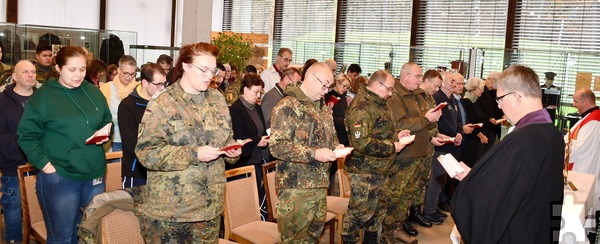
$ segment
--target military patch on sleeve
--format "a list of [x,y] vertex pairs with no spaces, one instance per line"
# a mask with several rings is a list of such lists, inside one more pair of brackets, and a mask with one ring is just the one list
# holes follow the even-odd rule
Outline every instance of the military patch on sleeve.
[[137,138],[139,139],[143,133],[145,129],[145,123],[143,122],[142,121],[139,125],[138,131],[138,135]]
[[361,132],[359,131],[362,127],[362,124],[354,124],[354,129],[356,130],[354,134],[354,136],[357,140],[358,139],[361,137]]

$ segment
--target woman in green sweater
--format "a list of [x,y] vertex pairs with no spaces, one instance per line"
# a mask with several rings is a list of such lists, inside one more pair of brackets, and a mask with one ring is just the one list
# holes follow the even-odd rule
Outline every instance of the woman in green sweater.
[[111,121],[111,115],[106,100],[98,89],[84,79],[86,72],[86,57],[82,47],[66,46],[59,50],[56,57],[56,66],[60,73],[60,77],[46,82],[29,100],[18,128],[19,144],[27,156],[29,162],[41,171],[37,176],[36,188],[43,214],[48,236],[47,243],[77,243],[77,226],[83,216],[80,209],[88,205],[94,196],[104,191],[104,177],[106,166],[105,156],[101,144],[107,141],[107,139],[96,144],[86,145],[86,139]]

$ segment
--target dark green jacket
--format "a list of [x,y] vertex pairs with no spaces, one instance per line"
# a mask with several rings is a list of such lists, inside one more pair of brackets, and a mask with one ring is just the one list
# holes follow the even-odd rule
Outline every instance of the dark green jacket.
[[345,167],[348,172],[364,174],[390,174],[390,167],[394,162],[396,156],[394,142],[398,140],[396,130],[388,107],[385,99],[370,91],[364,87],[360,87],[357,95],[350,104],[346,114],[345,124],[347,129],[351,148],[354,147],[352,154],[346,162]]
[[100,91],[88,82],[83,81],[79,87],[73,89],[69,89],[61,85],[55,78],[48,81],[32,95],[26,106],[17,132],[19,136],[19,144],[27,156],[30,163],[41,170],[49,161],[55,167],[59,175],[74,180],[88,180],[100,177],[105,174],[106,164],[105,155],[102,146],[94,145],[86,145],[85,141],[98,130],[107,124],[113,121],[106,100]]
[[311,101],[297,86],[287,86],[286,92],[289,96],[285,97],[274,107],[272,116],[270,148],[271,153],[277,160],[277,171],[275,177],[276,189],[289,188],[301,189],[324,188],[329,185],[328,171],[330,164],[314,160],[315,150],[321,148],[328,148],[332,150],[339,144],[335,133],[331,107],[324,105],[319,101]]

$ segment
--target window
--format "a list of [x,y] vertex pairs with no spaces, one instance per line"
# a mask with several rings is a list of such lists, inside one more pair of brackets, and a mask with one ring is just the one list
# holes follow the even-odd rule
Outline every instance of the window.
[[[486,75],[491,71],[502,71],[502,64],[506,24],[508,0],[421,0],[417,9],[418,21],[416,39],[415,62],[419,64],[425,69],[431,69],[439,66],[450,67],[450,62],[457,60],[469,61],[469,52],[473,51],[477,52],[475,76]],[[480,50],[470,48],[477,48],[485,50],[485,57]]]
[[241,33],[251,33],[268,34],[272,38],[273,26],[273,14],[274,0],[224,0],[223,21],[223,31],[229,31]]
[[336,1],[332,0],[320,0],[316,1],[296,0],[275,0],[272,61],[276,59],[277,51],[282,47],[287,47],[292,49],[293,53],[293,63],[303,64],[307,59],[314,58],[321,61],[333,57],[334,41]]
[[562,102],[570,104],[575,87],[576,76],[578,72],[590,72],[595,76],[600,76],[600,40],[598,36],[600,32],[600,2],[588,0],[553,1],[543,0],[524,0],[518,2],[516,10],[515,31],[513,42],[513,47],[519,49],[511,54],[510,64],[524,64],[534,69],[540,77],[540,83],[544,84],[544,73],[550,71],[557,73],[553,84],[562,88]]
[[385,62],[390,62],[392,72],[398,75],[402,64],[408,61],[408,49],[410,42],[410,27],[412,8],[412,0],[373,0],[369,1],[359,0],[338,0],[339,12],[337,24],[337,35],[336,60],[342,64],[358,63],[363,70],[363,74],[366,75],[380,69],[385,69]]

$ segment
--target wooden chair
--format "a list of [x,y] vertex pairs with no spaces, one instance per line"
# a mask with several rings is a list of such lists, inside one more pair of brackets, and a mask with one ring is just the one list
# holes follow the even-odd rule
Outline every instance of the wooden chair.
[[[277,192],[275,188],[275,177],[276,161],[275,161],[262,165],[262,173],[265,190],[267,197],[268,215],[268,220],[272,222],[277,222],[277,217],[276,208],[278,201],[278,197]],[[336,214],[327,211],[325,226],[329,226],[329,235],[331,244],[335,243],[335,228],[337,221]]]
[[26,164],[18,167],[18,175],[21,198],[22,218],[23,240],[24,243],[28,243],[29,237],[31,235],[39,242],[43,244],[46,243],[47,234],[41,208],[37,197],[35,185],[36,185],[36,176],[33,174],[34,168],[31,164]]
[[[280,235],[277,224],[272,222],[261,221],[260,212],[254,166],[253,165],[228,170],[224,173],[227,179],[235,177],[234,179],[226,183],[224,211],[225,239],[229,239],[241,243],[254,243],[269,244],[278,242]],[[238,178],[244,175],[248,177],[242,178]]]
[[145,243],[141,233],[140,225],[138,217],[136,217],[134,213],[130,211],[126,211],[119,209],[115,209],[109,214],[105,216],[101,219],[101,226],[102,242],[103,244],[116,243],[144,244]]
[[337,160],[338,169],[336,173],[338,177],[339,183],[340,192],[340,196],[327,196],[327,211],[334,213],[336,215],[336,219],[338,223],[338,227],[336,231],[336,235],[338,239],[338,243],[341,243],[342,228],[343,218],[346,213],[348,209],[350,192],[350,186],[348,178],[346,173],[344,169],[345,158]]
[[[111,191],[121,189],[123,189],[122,185],[121,170],[123,151],[117,152],[106,152],[105,156],[107,163],[107,167],[105,179],[105,191]],[[120,160],[117,162],[111,162],[115,160]]]

